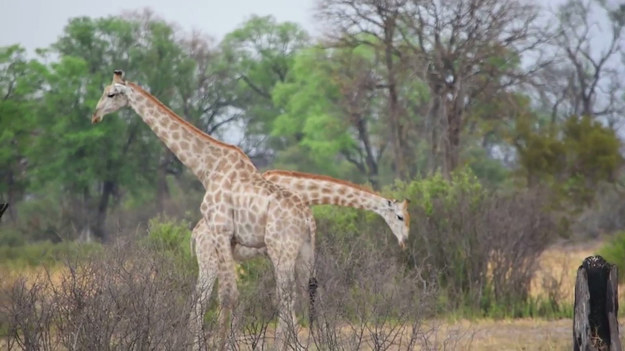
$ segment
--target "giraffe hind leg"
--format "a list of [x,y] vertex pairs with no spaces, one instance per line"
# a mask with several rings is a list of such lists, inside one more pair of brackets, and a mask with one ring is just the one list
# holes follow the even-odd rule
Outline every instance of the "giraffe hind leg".
[[314,304],[316,296],[316,292],[318,284],[316,279],[314,276],[314,250],[310,242],[305,242],[300,249],[296,264],[296,272],[298,283],[298,289],[301,293],[302,297],[308,301],[308,318],[310,327],[312,327],[315,311]]

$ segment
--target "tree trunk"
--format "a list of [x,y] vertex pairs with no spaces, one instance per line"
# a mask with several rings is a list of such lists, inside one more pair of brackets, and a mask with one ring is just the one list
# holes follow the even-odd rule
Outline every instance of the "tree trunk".
[[[8,189],[7,194],[8,198],[7,204],[11,203],[15,204],[17,201],[17,196],[15,190],[15,184],[14,175],[13,171],[9,170],[8,179]],[[9,220],[15,223],[16,219],[15,206],[14,206],[8,209],[8,216]]]
[[93,227],[92,231],[97,238],[102,242],[107,242],[111,239],[105,229],[105,224],[106,220],[109,201],[114,192],[117,184],[113,181],[104,181],[102,191],[98,205],[96,217]]
[[463,126],[463,121],[465,98],[464,89],[461,81],[457,81],[451,91],[453,98],[447,103],[448,107],[446,110],[447,126],[447,135],[445,155],[445,175],[449,178],[452,172],[459,166],[461,139],[461,134]]
[[164,150],[163,161],[159,165],[157,173],[157,186],[156,197],[157,209],[158,213],[162,213],[165,211],[166,203],[170,196],[169,187],[167,182],[168,168],[171,162],[175,162],[173,161],[174,156],[168,149]]
[[1,220],[2,216],[6,210],[9,206],[9,203],[0,203],[0,218]]
[[449,178],[451,173],[458,167],[459,163],[460,141],[461,125],[462,113],[453,107],[447,110],[447,136],[445,152],[445,163],[444,172],[446,177]]
[[405,173],[404,154],[402,146],[401,127],[399,119],[397,84],[395,75],[395,71],[393,59],[393,36],[394,28],[387,28],[385,30],[385,62],[387,70],[388,98],[389,123],[391,140],[394,157],[395,174],[397,178],[404,179]]
[[378,165],[374,156],[373,153],[370,142],[369,134],[367,129],[366,120],[359,115],[353,117],[356,121],[356,127],[358,132],[359,138],[362,141],[365,153],[365,162],[367,166],[367,176],[369,181],[374,188],[374,189],[378,189],[379,184],[378,173]]

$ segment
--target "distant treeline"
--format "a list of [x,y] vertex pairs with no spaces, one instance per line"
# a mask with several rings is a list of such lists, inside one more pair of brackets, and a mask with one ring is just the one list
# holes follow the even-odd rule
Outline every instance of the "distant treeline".
[[[325,174],[382,188],[399,180],[408,182],[441,173],[448,180],[456,169],[469,167],[482,183],[499,189],[548,189],[550,208],[561,214],[575,213],[594,201],[602,184],[619,182],[623,161],[617,129],[622,124],[625,90],[622,67],[625,7],[612,8],[600,1],[569,0],[553,13],[530,3],[512,0],[388,1],[375,5],[365,1],[318,0],[316,9],[326,31],[321,38],[311,38],[297,23],[279,23],[273,17],[252,17],[218,42],[199,32],[188,33],[147,10],[121,16],[71,19],[55,43],[31,58],[19,44],[0,48],[0,201],[12,203],[2,220],[3,228],[0,244],[95,237],[104,240],[163,211],[195,220],[202,188],[132,111],[119,112],[94,129],[88,119],[103,88],[114,69],[124,69],[128,79],[139,83],[184,118],[213,136],[239,145],[261,169],[282,168]],[[601,33],[597,32],[596,18],[601,18]]]

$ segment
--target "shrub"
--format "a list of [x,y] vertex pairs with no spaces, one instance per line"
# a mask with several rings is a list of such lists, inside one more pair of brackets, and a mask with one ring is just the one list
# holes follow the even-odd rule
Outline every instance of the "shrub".
[[6,349],[10,351],[15,349],[28,350],[53,350],[52,324],[54,316],[53,305],[46,297],[46,291],[49,286],[47,281],[39,281],[29,284],[22,278],[17,280],[11,285],[4,287],[0,293],[0,339],[6,339]]
[[148,221],[148,233],[142,242],[148,248],[162,254],[170,256],[177,263],[193,272],[197,272],[197,268],[196,259],[191,251],[190,238],[191,240],[191,231],[187,222],[174,220],[161,217],[156,217]]
[[[65,259],[65,266],[53,280],[46,274],[33,281],[20,280],[0,286],[0,339],[9,350],[97,350],[108,349],[131,350],[168,350],[189,348],[191,339],[187,326],[194,298],[195,273],[179,264],[178,256],[170,254],[178,248],[170,234],[185,226],[158,219],[150,235],[158,238],[122,242],[104,247],[81,260]],[[288,348],[347,349],[414,349],[420,347],[445,347],[432,341],[435,329],[421,326],[424,318],[431,316],[436,287],[424,281],[417,270],[408,269],[398,257],[396,243],[384,244],[373,251],[366,241],[339,236],[323,235],[319,240],[316,271],[319,282],[319,293],[316,306],[317,318],[311,333],[294,326],[292,335],[299,334],[299,340],[291,339]],[[273,272],[267,259],[259,259],[257,275],[248,276],[235,313],[237,323],[227,336],[231,349],[270,349],[275,346],[272,338],[277,316]],[[205,324],[205,340],[207,349],[214,349],[217,309],[213,307]],[[444,341],[446,345],[462,342],[452,336]],[[300,305],[308,307],[306,299],[298,299]]]
[[625,231],[621,231],[612,236],[599,250],[598,254],[602,256],[607,262],[617,265],[618,269],[618,278],[620,283],[625,282],[625,265],[623,264],[625,261]]
[[62,263],[65,259],[84,259],[94,252],[101,249],[101,245],[96,243],[65,242],[57,243],[53,243],[46,241],[26,245],[14,246],[0,246],[0,265],[15,269],[20,269],[26,267],[44,266],[49,267]]
[[[180,268],[169,255],[145,248],[130,242],[124,242],[92,254],[87,260],[67,260],[61,275],[53,280],[47,275],[26,284],[21,279],[0,290],[0,324],[6,332],[0,338],[5,338],[12,349],[33,350],[65,349],[70,350],[98,350],[105,349],[138,350],[152,349],[159,350],[184,349],[188,346],[187,320],[190,309],[194,277],[191,272]],[[24,340],[32,340],[29,345],[45,345],[41,346],[28,346]],[[53,328],[53,337],[49,336]]]
[[496,193],[484,188],[468,168],[452,174],[450,181],[439,175],[406,183],[398,183],[395,190],[391,189],[390,193],[402,194],[411,200],[411,229],[409,249],[404,256],[409,267],[425,269],[424,274],[440,284],[442,293],[439,302],[444,310],[464,311],[470,313],[489,314],[498,309],[503,309],[503,315],[513,314],[529,301],[530,280],[537,268],[537,259],[551,241],[554,226],[546,209],[546,199],[537,191],[514,191],[507,193]]

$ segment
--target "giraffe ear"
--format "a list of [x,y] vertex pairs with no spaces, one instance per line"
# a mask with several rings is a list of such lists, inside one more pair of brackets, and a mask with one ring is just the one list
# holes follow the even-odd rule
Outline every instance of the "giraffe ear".
[[124,76],[124,72],[121,70],[118,69],[114,71],[113,82],[119,84],[125,84]]

